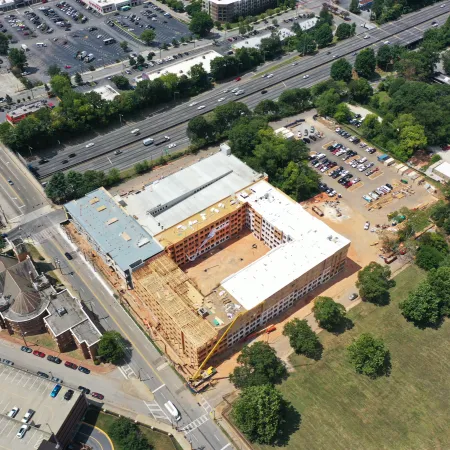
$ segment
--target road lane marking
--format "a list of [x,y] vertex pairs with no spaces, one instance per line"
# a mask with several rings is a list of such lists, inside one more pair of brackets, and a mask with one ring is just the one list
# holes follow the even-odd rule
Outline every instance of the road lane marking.
[[156,368],[157,371],[161,371],[162,370],[169,365],[168,362],[166,362],[162,364]]
[[231,446],[231,445],[229,442],[228,444],[224,446],[221,450],[225,450],[227,448]]
[[164,385],[166,384],[163,384],[151,392],[153,393],[153,394],[159,390],[160,389],[166,386]]

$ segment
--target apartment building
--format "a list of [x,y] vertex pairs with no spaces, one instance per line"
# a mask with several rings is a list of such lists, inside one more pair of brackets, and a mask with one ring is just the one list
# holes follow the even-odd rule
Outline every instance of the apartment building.
[[258,14],[272,7],[277,7],[277,2],[273,0],[203,0],[203,8],[211,17],[214,21],[227,22],[231,22],[238,17],[244,17]]

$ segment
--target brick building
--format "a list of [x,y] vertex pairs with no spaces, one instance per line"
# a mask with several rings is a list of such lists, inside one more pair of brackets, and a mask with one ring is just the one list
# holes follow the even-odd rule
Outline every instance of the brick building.
[[79,300],[71,296],[67,290],[56,291],[44,274],[39,274],[29,256],[19,262],[14,258],[0,256],[0,328],[7,329],[10,334],[15,334],[26,339],[38,334],[48,332],[56,342],[59,351],[63,352],[79,348],[86,359],[95,357],[101,334],[92,321]]

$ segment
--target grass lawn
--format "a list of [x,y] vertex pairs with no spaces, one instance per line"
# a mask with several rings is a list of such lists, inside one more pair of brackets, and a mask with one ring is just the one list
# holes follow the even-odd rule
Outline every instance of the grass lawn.
[[[291,437],[286,449],[366,450],[397,449],[408,450],[450,449],[450,345],[450,321],[448,320],[437,330],[419,330],[401,316],[398,304],[426,275],[414,265],[401,272],[395,279],[398,284],[391,291],[392,299],[390,306],[378,307],[364,303],[352,309],[348,315],[354,322],[354,328],[337,337],[325,332],[319,333],[324,346],[324,353],[321,361],[315,362],[295,355],[291,360],[296,370],[280,388],[283,394],[302,415],[300,427]],[[391,353],[392,371],[391,376],[373,380],[356,374],[346,359],[346,348],[361,332],[369,332],[383,339]],[[267,449],[270,447],[254,446],[260,449]]]
[[[157,432],[144,427],[140,427],[142,433],[146,436],[149,443],[153,446],[154,450],[181,450],[181,447],[168,436],[162,433]],[[114,424],[117,418],[94,409],[89,409],[84,419],[84,422],[95,426],[108,433],[108,431]],[[121,446],[111,438],[115,450],[122,450]]]

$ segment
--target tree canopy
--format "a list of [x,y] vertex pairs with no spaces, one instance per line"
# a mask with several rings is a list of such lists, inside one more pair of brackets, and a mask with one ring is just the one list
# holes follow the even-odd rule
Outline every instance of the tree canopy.
[[319,326],[329,331],[335,329],[342,324],[346,317],[346,312],[345,308],[342,304],[335,302],[332,298],[328,297],[318,297],[314,304],[313,311],[315,318],[319,324]]
[[285,413],[286,409],[285,402],[280,393],[276,389],[269,385],[263,385],[246,388],[234,403],[232,411],[232,416],[236,424],[249,440],[256,443],[270,445],[276,442],[286,420]]
[[0,55],[7,55],[9,50],[9,40],[5,33],[0,32]]
[[358,280],[355,286],[359,289],[359,293],[362,299],[377,304],[385,304],[389,302],[390,298],[389,289],[396,285],[394,280],[390,280],[391,272],[390,268],[386,266],[382,266],[375,262],[371,262],[371,263],[358,272]]
[[156,34],[154,30],[152,29],[145,29],[140,35],[140,39],[146,43],[148,45],[150,45],[154,40],[156,36]]
[[236,388],[242,389],[247,387],[268,384],[272,385],[280,382],[287,375],[287,371],[283,362],[278,358],[274,349],[267,343],[258,341],[249,346],[245,346],[237,359],[238,365],[230,375],[230,380]]
[[352,78],[352,66],[345,58],[341,58],[334,62],[331,66],[330,74],[332,79],[336,81],[342,81],[349,82]]
[[442,305],[438,294],[436,294],[434,287],[431,286],[428,281],[424,281],[413,291],[409,293],[407,299],[402,302],[399,306],[402,313],[406,319],[411,321],[418,326],[433,326],[438,324],[442,316]]
[[374,50],[371,48],[367,48],[362,50],[357,54],[354,67],[359,76],[368,79],[372,77],[375,71],[376,65],[376,59]]
[[126,417],[120,417],[115,419],[108,429],[108,434],[119,444],[121,449],[126,450],[152,450],[154,447],[150,444],[145,436],[139,430],[138,424]]
[[390,368],[390,356],[389,351],[385,346],[382,340],[376,338],[369,333],[363,333],[347,348],[349,360],[355,369],[357,373],[363,374],[371,378],[389,374]]
[[204,11],[199,11],[192,14],[191,20],[189,24],[189,30],[193,33],[201,37],[207,36],[213,27],[214,25],[213,21],[209,15]]
[[297,354],[301,354],[309,358],[316,359],[320,359],[322,352],[322,346],[316,333],[311,328],[306,320],[301,320],[294,318],[285,324],[282,334],[288,337],[291,346]]
[[126,344],[123,338],[119,332],[115,331],[106,331],[102,336],[99,343],[98,348],[98,356],[102,357],[108,362],[115,364],[120,363],[123,359],[125,355]]

